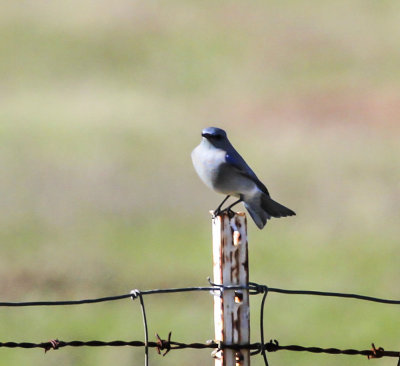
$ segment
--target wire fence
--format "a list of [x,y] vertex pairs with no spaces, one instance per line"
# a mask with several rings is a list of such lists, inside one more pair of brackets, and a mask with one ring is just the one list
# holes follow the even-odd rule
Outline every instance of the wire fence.
[[[269,293],[277,293],[287,295],[303,295],[331,297],[353,299],[384,304],[400,305],[400,300],[395,300],[349,293],[303,290],[293,290],[271,287],[250,282],[248,286],[229,286],[212,283],[209,278],[210,286],[202,287],[191,287],[141,290],[133,290],[129,293],[113,296],[78,300],[56,301],[5,302],[0,302],[0,307],[54,306],[76,305],[89,304],[127,299],[139,299],[141,306],[144,330],[144,341],[126,341],[116,340],[107,342],[98,340],[88,341],[61,341],[56,339],[41,343],[19,342],[0,342],[0,347],[7,348],[40,348],[46,351],[67,347],[120,347],[124,346],[137,347],[143,347],[145,351],[145,366],[149,365],[148,348],[156,348],[159,354],[165,355],[172,350],[176,350],[189,348],[194,349],[213,349],[213,356],[219,351],[227,348],[236,350],[247,349],[251,351],[251,355],[261,354],[266,365],[268,366],[267,352],[274,352],[283,350],[290,351],[332,354],[357,355],[367,356],[369,358],[394,357],[399,359],[397,365],[400,366],[400,351],[388,351],[381,347],[376,347],[372,342],[372,348],[364,350],[313,347],[306,347],[298,345],[281,346],[277,340],[264,341],[264,311],[266,298]],[[187,343],[172,341],[170,332],[167,339],[162,339],[157,333],[155,342],[149,341],[147,320],[143,297],[147,295],[177,293],[201,291],[216,294],[221,293],[226,290],[248,290],[250,295],[263,294],[260,309],[260,342],[248,344],[227,344],[210,340],[204,343]]]

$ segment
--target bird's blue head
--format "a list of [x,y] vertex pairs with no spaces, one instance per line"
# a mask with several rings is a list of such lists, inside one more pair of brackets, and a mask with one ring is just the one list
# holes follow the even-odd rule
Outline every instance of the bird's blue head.
[[204,138],[214,145],[218,144],[220,142],[225,141],[227,140],[227,136],[226,132],[222,129],[215,127],[209,127],[202,130],[202,137]]

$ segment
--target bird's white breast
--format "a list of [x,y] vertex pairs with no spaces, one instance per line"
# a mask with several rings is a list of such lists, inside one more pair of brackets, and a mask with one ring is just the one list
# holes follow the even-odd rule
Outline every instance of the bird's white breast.
[[225,158],[226,152],[220,149],[210,149],[202,144],[201,144],[193,150],[191,155],[194,166],[197,173],[203,182],[212,189],[217,190],[215,186],[216,180],[218,176],[219,172],[219,167],[225,162]]

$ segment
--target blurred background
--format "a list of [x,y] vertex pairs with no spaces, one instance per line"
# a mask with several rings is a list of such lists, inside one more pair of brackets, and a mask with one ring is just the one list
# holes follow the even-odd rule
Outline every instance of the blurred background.
[[[167,1],[1,1],[0,26],[0,172],[0,301],[60,300],[90,298],[126,293],[133,289],[207,285],[206,277],[212,274],[211,245],[211,219],[209,213],[223,198],[204,186],[193,170],[189,153],[200,141],[201,128],[215,125],[226,129],[231,140],[271,192],[272,197],[298,212],[296,217],[270,221],[262,232],[249,219],[250,280],[276,287],[360,293],[379,297],[400,298],[399,280],[400,190],[399,118],[400,110],[400,3],[396,1]],[[372,341],[388,350],[400,350],[399,307],[328,298],[293,297],[270,293],[266,302],[265,339],[278,339],[281,344],[366,349]],[[123,300],[111,303],[53,308],[0,308],[0,341],[15,341],[144,339],[139,303]],[[207,293],[145,297],[151,341],[157,331],[164,339],[171,330],[173,341],[200,342],[213,338],[212,297]],[[144,349],[118,348],[66,348],[45,354],[40,350],[0,349],[0,364],[85,365],[141,365]],[[271,365],[338,364],[365,365],[365,357],[318,355],[282,351],[268,355]],[[213,365],[209,350],[181,350],[162,357],[150,350],[150,365]],[[259,341],[258,320],[260,297],[251,297],[252,341]],[[263,365],[261,356],[254,356],[251,364]],[[393,359],[380,359],[379,365],[393,365]]]

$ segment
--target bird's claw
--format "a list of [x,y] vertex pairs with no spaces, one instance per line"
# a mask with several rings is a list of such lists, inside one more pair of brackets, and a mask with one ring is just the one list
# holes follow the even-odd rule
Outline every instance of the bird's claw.
[[213,218],[215,218],[221,214],[221,210],[219,209],[215,209],[217,210],[214,210],[213,214]]
[[219,216],[224,213],[228,213],[227,214],[231,219],[235,214],[235,213],[232,209],[228,208],[226,208],[222,210],[218,209],[216,209],[213,214],[213,218],[217,218],[215,217]]

